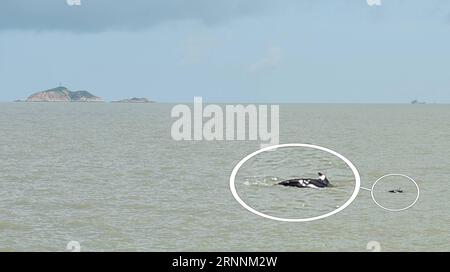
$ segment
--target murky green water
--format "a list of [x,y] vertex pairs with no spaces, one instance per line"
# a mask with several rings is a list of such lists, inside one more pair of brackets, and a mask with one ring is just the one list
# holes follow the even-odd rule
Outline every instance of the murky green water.
[[[450,201],[449,197],[450,133],[450,107],[446,105],[280,105],[280,139],[282,143],[312,143],[330,148],[349,158],[359,170],[363,187],[370,188],[376,179],[388,173],[402,173],[414,178],[420,186],[420,199],[411,209],[397,213],[385,211],[374,204],[369,191],[361,190],[354,202],[345,210],[328,218],[308,223],[283,223],[262,218],[247,211],[236,202],[229,190],[229,176],[235,164],[248,154],[259,148],[260,142],[239,141],[219,142],[174,142],[170,136],[172,104],[54,104],[2,103],[0,107],[0,251],[64,251],[68,241],[80,241],[82,251],[289,251],[366,251],[367,242],[378,241],[384,251],[449,251]],[[276,215],[299,217],[328,211],[343,202],[354,185],[351,174],[339,162],[317,159],[318,165],[304,160],[305,155],[284,155],[276,151],[240,171],[237,186],[240,195],[254,207]],[[322,168],[337,186],[330,190],[303,192],[275,186],[250,185],[270,177],[314,176],[316,168]],[[406,194],[390,194],[385,191],[393,186],[383,182],[374,194],[388,206],[401,206],[415,197],[414,187],[401,183]]]

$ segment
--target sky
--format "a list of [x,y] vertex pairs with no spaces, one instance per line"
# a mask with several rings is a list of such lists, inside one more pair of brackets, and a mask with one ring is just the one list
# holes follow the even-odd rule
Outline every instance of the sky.
[[[192,102],[194,96],[202,96],[205,102],[320,103],[407,103],[414,99],[430,102],[450,103],[450,1],[444,0],[283,0],[80,0],[80,5],[72,5],[78,0],[2,0],[0,10],[0,101],[26,99],[30,94],[62,85],[72,90],[86,90],[109,101],[133,97],[146,97],[159,102]],[[370,5],[366,2],[379,2],[379,5]]]

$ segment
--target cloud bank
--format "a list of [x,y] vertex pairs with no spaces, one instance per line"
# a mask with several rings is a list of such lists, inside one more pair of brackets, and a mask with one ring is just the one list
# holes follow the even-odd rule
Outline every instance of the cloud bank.
[[[350,17],[356,20],[361,19],[354,14],[365,14],[363,10],[378,13],[382,11],[393,16],[409,14],[416,20],[419,13],[427,13],[428,17],[449,18],[450,2],[445,0],[414,0],[382,1],[382,5],[375,8],[368,5],[367,0],[338,1],[316,0],[286,0],[282,1],[266,0],[0,0],[0,31],[11,30],[30,31],[96,32],[112,30],[136,30],[148,28],[163,23],[187,20],[195,20],[208,24],[215,24],[239,18],[257,15],[264,13],[270,13],[275,10],[296,11],[301,18],[306,13],[315,13],[315,17],[311,19],[311,23],[326,16],[339,20]],[[67,4],[80,1],[81,5],[71,5]],[[378,0],[369,0],[370,3],[378,3]]]
[[2,0],[0,4],[0,30],[64,31],[79,32],[89,32],[104,31],[114,29],[137,29],[149,27],[166,22],[192,19],[211,24],[258,13],[269,8],[275,2],[268,0],[152,0],[81,0],[81,6],[69,5],[66,0]]

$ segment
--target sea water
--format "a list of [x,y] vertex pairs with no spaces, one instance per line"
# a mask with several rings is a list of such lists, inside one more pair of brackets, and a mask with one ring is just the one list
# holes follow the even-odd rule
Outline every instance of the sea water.
[[[302,223],[279,222],[260,217],[243,208],[230,193],[229,179],[232,169],[242,158],[260,148],[259,141],[174,141],[171,136],[171,104],[45,103],[1,103],[0,108],[0,251],[64,251],[69,241],[78,241],[82,251],[367,251],[367,243],[379,242],[382,251],[449,251],[450,201],[449,197],[450,127],[446,124],[450,118],[450,107],[446,105],[370,105],[280,104],[280,143],[310,143],[333,149],[351,160],[361,174],[361,185],[369,189],[378,178],[386,174],[399,173],[412,177],[420,187],[420,198],[414,206],[402,212],[389,212],[377,206],[372,200],[370,191],[361,190],[353,203],[342,212],[317,221]],[[254,208],[272,215],[297,218],[323,214],[343,204],[354,189],[354,178],[344,163],[308,151],[287,149],[258,156],[244,165],[236,178],[236,187],[242,199]],[[335,187],[319,190],[287,188],[273,185],[283,179],[302,176],[315,177],[317,168],[327,172],[328,177]],[[414,188],[404,184],[405,194],[389,194],[386,190],[394,186],[387,183],[374,195],[386,205],[407,205],[416,195]]]

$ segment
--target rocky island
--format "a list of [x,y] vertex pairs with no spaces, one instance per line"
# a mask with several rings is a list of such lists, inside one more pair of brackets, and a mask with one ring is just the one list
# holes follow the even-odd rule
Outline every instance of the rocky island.
[[70,91],[65,87],[59,87],[39,92],[33,94],[26,99],[25,102],[104,102],[101,98],[94,95],[86,91],[73,91],[75,92]]
[[113,103],[153,103],[155,102],[148,100],[150,99],[144,98],[139,98],[133,97],[135,98],[126,99],[117,101],[113,101]]

